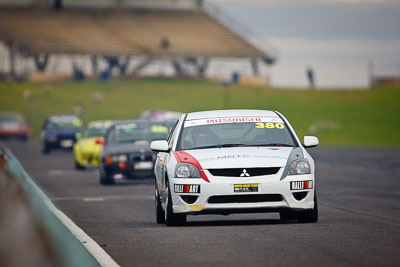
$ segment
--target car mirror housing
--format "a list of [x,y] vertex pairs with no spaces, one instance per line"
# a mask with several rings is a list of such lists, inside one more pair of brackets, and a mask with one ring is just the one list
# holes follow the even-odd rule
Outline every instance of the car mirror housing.
[[319,141],[317,137],[313,136],[304,136],[304,144],[303,144],[305,148],[309,148],[318,146],[319,145]]
[[105,145],[105,142],[103,138],[97,138],[95,141],[95,143],[101,145]]
[[153,151],[158,152],[169,152],[169,149],[168,142],[164,140],[159,140],[151,142],[150,147]]

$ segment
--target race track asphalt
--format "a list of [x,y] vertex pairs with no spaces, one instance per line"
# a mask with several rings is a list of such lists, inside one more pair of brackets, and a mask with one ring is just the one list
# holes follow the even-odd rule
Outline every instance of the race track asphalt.
[[71,151],[55,151],[48,155],[41,154],[40,145],[34,142],[9,141],[1,143],[9,147],[21,162],[27,171],[47,193],[55,204],[80,227],[96,241],[122,266],[400,266],[400,148],[340,148],[318,147],[309,150],[316,161],[316,169],[320,216],[317,224],[300,224],[280,221],[277,213],[220,216],[188,216],[188,225],[181,227],[168,227],[155,223],[154,208],[154,183],[151,177],[137,180],[119,181],[114,186],[101,186],[98,181],[98,172],[95,168],[77,172],[73,167],[73,159]]

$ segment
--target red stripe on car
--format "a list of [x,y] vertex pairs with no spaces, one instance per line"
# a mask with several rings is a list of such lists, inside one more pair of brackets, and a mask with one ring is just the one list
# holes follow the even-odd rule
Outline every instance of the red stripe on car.
[[209,183],[211,183],[210,182],[203,170],[200,164],[193,156],[188,153],[184,151],[172,151],[178,163],[190,163],[196,166],[199,170],[202,179]]

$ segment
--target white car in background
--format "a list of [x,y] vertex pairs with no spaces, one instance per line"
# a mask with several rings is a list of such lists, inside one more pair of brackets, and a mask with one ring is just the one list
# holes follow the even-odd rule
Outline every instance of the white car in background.
[[317,197],[315,187],[315,162],[305,148],[317,146],[319,142],[317,137],[305,136],[303,145],[287,120],[280,112],[261,110],[217,110],[182,114],[170,133],[168,140],[152,141],[151,148],[158,153],[155,168],[155,202],[157,222],[169,225],[180,225],[185,223],[187,215],[210,214],[224,214],[255,212],[279,212],[281,220],[296,220],[300,222],[316,222],[318,218]]

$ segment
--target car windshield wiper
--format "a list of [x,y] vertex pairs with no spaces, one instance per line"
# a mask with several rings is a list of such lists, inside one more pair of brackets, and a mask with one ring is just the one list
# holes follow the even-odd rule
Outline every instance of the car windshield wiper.
[[245,146],[249,146],[245,144],[217,144],[219,145],[214,145],[204,146],[189,148],[190,149],[199,149],[216,148],[230,147]]
[[265,146],[281,147],[293,147],[293,145],[277,143],[270,143],[268,144],[221,144],[215,145],[203,146],[188,148],[186,149],[203,149],[214,148],[233,147],[261,147]]
[[289,144],[275,143],[270,143],[266,144],[261,144],[247,145],[250,146],[258,146],[256,147],[265,146],[281,147],[294,147],[294,146]]

